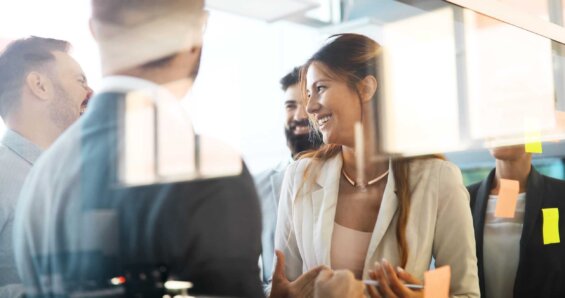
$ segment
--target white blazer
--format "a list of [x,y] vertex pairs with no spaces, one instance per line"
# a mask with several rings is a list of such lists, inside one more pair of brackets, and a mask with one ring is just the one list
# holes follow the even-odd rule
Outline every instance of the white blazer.
[[[451,276],[450,293],[452,297],[480,297],[472,219],[469,203],[469,195],[462,181],[461,173],[457,167],[446,161],[432,158],[412,161],[410,165],[411,204],[406,232],[408,245],[408,260],[404,269],[423,281],[424,272],[428,270],[433,256],[436,267],[451,265]],[[313,168],[311,174],[318,175],[317,179],[301,188],[305,168],[311,159],[301,159],[291,164],[286,172],[281,191],[275,239],[275,248],[283,251],[286,258],[286,273],[289,280],[293,280],[303,273],[319,265],[331,266],[330,253],[342,164],[342,157],[338,155]],[[381,261],[384,257],[394,266],[400,266],[399,247],[396,238],[396,229],[399,213],[393,172],[391,167],[380,209],[366,257],[363,278],[368,278],[368,270],[372,269],[375,261]]]

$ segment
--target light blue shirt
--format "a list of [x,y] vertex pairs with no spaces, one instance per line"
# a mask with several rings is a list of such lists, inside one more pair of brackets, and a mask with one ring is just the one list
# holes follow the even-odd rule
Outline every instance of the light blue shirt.
[[0,297],[13,297],[17,296],[21,293],[20,282],[15,263],[13,245],[13,226],[15,209],[21,188],[32,166],[41,153],[41,149],[31,142],[19,134],[8,128],[0,142]]
[[292,159],[288,159],[281,162],[275,167],[260,173],[254,177],[255,184],[259,195],[261,205],[262,217],[262,252],[259,264],[262,272],[261,277],[265,293],[268,294],[269,288],[268,288],[274,267],[274,239],[277,217],[278,204],[282,182],[287,166],[291,163]]

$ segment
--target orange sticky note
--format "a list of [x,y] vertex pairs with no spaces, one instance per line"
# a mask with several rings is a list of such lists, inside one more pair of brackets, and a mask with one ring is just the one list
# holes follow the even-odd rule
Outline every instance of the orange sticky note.
[[501,179],[500,182],[501,183],[495,212],[495,217],[509,218],[513,218],[515,216],[515,212],[518,194],[519,194],[519,182],[515,180]]
[[544,245],[551,244],[560,243],[559,226],[559,208],[542,208],[543,216],[543,237]]
[[448,298],[449,296],[450,281],[451,273],[450,266],[443,266],[434,270],[428,271],[424,273],[424,282],[425,280],[424,289],[424,298]]

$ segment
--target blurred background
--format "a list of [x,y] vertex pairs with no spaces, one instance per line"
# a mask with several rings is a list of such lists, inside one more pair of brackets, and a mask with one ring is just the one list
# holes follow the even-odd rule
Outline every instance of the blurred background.
[[[384,62],[386,71],[381,84],[385,96],[377,104],[380,147],[387,153],[402,155],[441,153],[461,167],[466,185],[486,177],[494,163],[486,148],[496,145],[521,143],[532,131],[537,137],[531,142],[543,142],[543,153],[534,155],[534,164],[543,174],[565,179],[565,144],[559,141],[565,135],[561,112],[565,111],[565,32],[564,24],[565,0],[314,0],[207,0],[210,17],[207,25],[200,73],[193,90],[183,101],[183,106],[194,124],[196,132],[217,138],[239,150],[253,174],[269,168],[290,156],[285,143],[283,121],[284,105],[279,80],[294,67],[303,63],[322,45],[329,35],[341,32],[354,32],[369,35],[385,47]],[[97,47],[90,33],[88,24],[89,6],[86,0],[21,0],[0,2],[0,49],[11,40],[31,35],[68,40],[73,44],[72,54],[82,66],[92,88],[96,91],[101,77]],[[0,122],[0,134],[5,129]]]

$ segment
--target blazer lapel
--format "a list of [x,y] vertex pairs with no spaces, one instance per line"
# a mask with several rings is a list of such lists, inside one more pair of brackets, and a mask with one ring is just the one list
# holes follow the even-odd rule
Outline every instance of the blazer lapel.
[[476,250],[478,266],[478,271],[481,293],[486,293],[485,284],[483,260],[483,251],[484,227],[487,205],[493,181],[495,177],[495,168],[489,174],[487,178],[482,181],[477,191],[472,208],[472,213],[476,244],[477,250]]
[[476,198],[474,198],[474,203],[472,207],[472,212],[474,221],[473,222],[477,244],[481,251],[482,252],[483,232],[487,205],[491,189],[495,174],[495,168],[489,174],[487,178],[482,181],[478,189],[476,194]]
[[342,165],[342,160],[340,154],[324,164],[321,168],[316,182],[320,188],[312,192],[312,201],[314,224],[314,245],[317,264],[327,264],[331,266],[331,259],[330,254],[331,240],[333,231],[339,186],[340,173]]
[[533,233],[537,222],[540,217],[544,196],[542,185],[543,185],[543,176],[541,175],[532,167],[529,175],[527,184],[526,201],[524,219],[524,223],[520,243],[521,247],[521,251],[525,251],[528,241]]
[[391,164],[389,166],[389,172],[383,196],[381,205],[375,226],[370,242],[365,263],[372,259],[377,250],[376,249],[381,242],[393,219],[398,209],[398,200],[395,192],[396,188],[394,179],[394,175]]
[[[528,268],[525,263],[526,258],[531,257],[526,255],[528,244],[537,227],[543,226],[536,223],[539,219],[544,197],[543,182],[544,177],[536,171],[534,167],[532,167],[528,177],[527,186],[525,211],[522,232],[520,242],[520,253],[516,275],[515,277],[514,288],[515,297],[527,296],[524,284],[528,282],[528,278],[532,279],[530,270],[533,268]],[[536,233],[542,233],[541,228]]]

